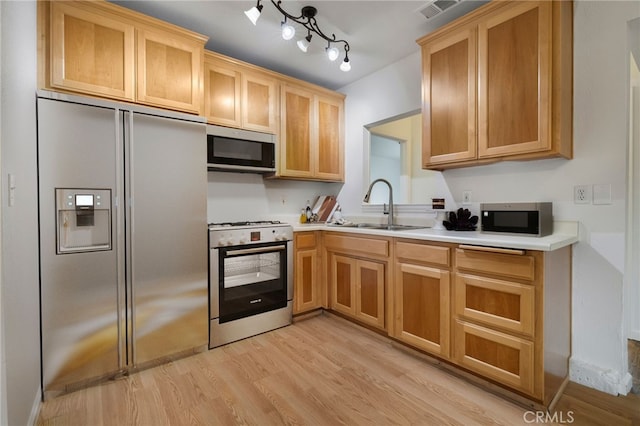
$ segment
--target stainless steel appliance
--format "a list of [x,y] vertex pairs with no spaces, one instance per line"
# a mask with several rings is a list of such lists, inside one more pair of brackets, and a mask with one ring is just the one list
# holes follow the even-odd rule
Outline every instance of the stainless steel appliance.
[[535,202],[525,203],[519,202],[517,203],[484,203],[480,204],[481,214],[481,231],[487,233],[502,233],[542,237],[553,233],[553,225],[552,202]]
[[222,345],[291,324],[292,320],[293,272],[293,231],[290,225],[272,221],[209,224],[210,265],[209,273],[210,285],[210,311],[211,315],[209,343],[210,348]]
[[212,125],[207,125],[207,170],[266,174],[275,172],[275,135]]
[[38,138],[38,186],[39,198],[42,383],[45,398],[170,357],[207,349],[208,315],[207,240],[202,231],[206,224],[206,126],[200,117],[47,92],[39,92],[37,100]]

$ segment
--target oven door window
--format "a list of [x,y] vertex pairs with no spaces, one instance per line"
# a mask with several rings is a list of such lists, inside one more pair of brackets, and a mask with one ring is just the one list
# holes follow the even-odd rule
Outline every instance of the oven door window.
[[220,318],[218,322],[222,323],[268,311],[285,307],[287,303],[286,268],[286,244],[280,243],[270,243],[250,246],[240,246],[220,249],[220,269],[219,297]]

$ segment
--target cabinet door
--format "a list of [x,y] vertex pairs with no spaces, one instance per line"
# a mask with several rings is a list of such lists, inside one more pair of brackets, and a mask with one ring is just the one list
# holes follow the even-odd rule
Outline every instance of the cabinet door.
[[422,47],[423,68],[423,166],[467,160],[476,158],[476,32],[475,27],[459,31],[442,39],[438,39]]
[[462,321],[456,321],[454,333],[454,358],[457,363],[471,370],[496,380],[504,384],[525,392],[533,394],[534,358],[533,342]]
[[201,108],[200,82],[204,44],[170,32],[142,29],[138,29],[137,34],[137,101],[146,104],[194,113],[199,113]]
[[132,24],[114,19],[105,14],[90,12],[66,2],[51,2],[51,85],[58,88],[131,101],[134,99],[134,28]]
[[213,62],[207,61],[205,65],[205,115],[210,123],[237,128],[241,127],[241,100],[240,96],[241,90],[241,77],[240,72]]
[[295,314],[311,310],[320,307],[318,291],[317,274],[317,269],[318,261],[317,250],[313,249],[296,250],[295,269],[294,298],[294,312]]
[[456,274],[456,287],[455,308],[456,314],[462,317],[484,323],[491,326],[500,327],[507,330],[533,336],[534,330],[535,290],[533,285],[523,284],[473,275]]
[[551,149],[551,84],[551,2],[521,2],[512,7],[501,9],[480,23],[478,31],[478,80],[479,84],[478,111],[478,153],[480,158],[529,153]]
[[312,152],[313,148],[312,142],[316,131],[313,127],[313,118],[316,114],[313,93],[301,89],[283,86],[281,98],[282,110],[280,136],[280,176],[287,177],[314,178],[313,164],[314,160]]
[[448,271],[423,266],[401,263],[397,267],[395,287],[396,312],[395,317],[395,337],[416,347],[443,357],[449,357],[450,314],[450,275]]
[[334,99],[327,97],[317,97],[317,144],[315,149],[316,167],[316,177],[323,180],[344,181],[344,103],[342,99]]
[[356,304],[355,299],[356,276],[357,260],[352,258],[333,254],[330,258],[331,282],[330,280],[332,298],[331,299],[331,308],[339,312],[347,314],[351,316],[355,315]]
[[385,289],[385,265],[382,263],[360,260],[356,262],[356,290],[356,315],[358,319],[368,324],[384,329],[385,325],[385,299],[384,295]]
[[242,84],[242,125],[245,129],[274,134],[277,133],[277,82],[273,79],[253,73],[243,73]]

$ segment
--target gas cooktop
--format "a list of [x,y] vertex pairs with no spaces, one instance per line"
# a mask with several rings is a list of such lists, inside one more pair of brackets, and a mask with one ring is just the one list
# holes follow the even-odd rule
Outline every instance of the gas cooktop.
[[209,228],[231,227],[250,226],[258,226],[267,225],[265,226],[274,225],[279,225],[283,223],[279,221],[263,220],[260,221],[244,221],[230,222],[210,223],[208,224]]

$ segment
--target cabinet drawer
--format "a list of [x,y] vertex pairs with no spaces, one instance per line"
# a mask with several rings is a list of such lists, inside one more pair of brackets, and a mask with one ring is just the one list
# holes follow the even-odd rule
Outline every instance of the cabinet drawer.
[[330,250],[343,251],[350,253],[354,253],[356,252],[368,255],[385,256],[385,257],[389,255],[389,242],[385,240],[372,239],[330,234],[326,234],[324,240],[326,248]]
[[296,249],[300,249],[315,248],[316,246],[316,232],[300,232],[295,234],[295,245]]
[[395,248],[396,257],[416,261],[436,264],[448,267],[450,265],[449,254],[450,249],[446,247],[401,242],[397,242]]
[[529,394],[533,394],[534,358],[534,346],[532,342],[524,339],[515,337],[479,326],[456,320],[454,328],[454,359],[460,365],[482,375]]
[[456,249],[456,268],[493,274],[510,277],[533,281],[535,278],[535,260],[533,256],[529,255],[523,250],[507,250],[478,247],[478,248],[467,246]]
[[455,311],[458,316],[481,322],[508,330],[533,336],[534,330],[535,286],[463,274],[457,274],[455,282]]

